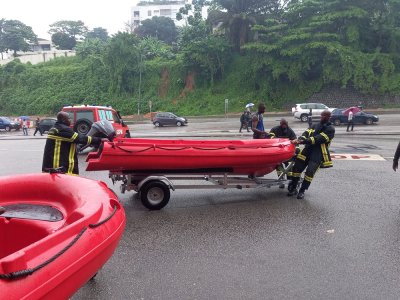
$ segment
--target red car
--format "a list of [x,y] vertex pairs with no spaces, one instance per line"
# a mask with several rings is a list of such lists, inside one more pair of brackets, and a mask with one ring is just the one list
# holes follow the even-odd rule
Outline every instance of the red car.
[[116,132],[116,137],[130,137],[129,129],[122,119],[118,111],[114,110],[111,106],[106,106],[78,105],[80,106],[67,106],[63,107],[62,111],[69,113],[71,121],[71,126],[74,130],[80,134],[86,135],[89,131],[93,123],[99,121],[103,120],[107,120],[111,122]]

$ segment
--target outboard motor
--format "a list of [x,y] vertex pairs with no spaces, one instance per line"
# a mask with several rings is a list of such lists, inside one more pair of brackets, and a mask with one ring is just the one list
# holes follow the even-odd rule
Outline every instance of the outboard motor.
[[[92,124],[91,128],[87,134],[87,136],[93,136],[102,138],[106,138],[110,141],[113,141],[116,135],[116,133],[112,123],[107,120],[102,120],[96,122]],[[86,145],[78,149],[78,153],[83,153],[83,151],[89,147],[91,146],[87,145]],[[92,148],[91,151],[97,150]]]
[[101,120],[103,121],[98,121],[92,124],[91,128],[87,134],[89,136],[102,137],[106,138],[110,141],[111,141],[115,138],[116,134],[115,130],[112,124],[107,120]]

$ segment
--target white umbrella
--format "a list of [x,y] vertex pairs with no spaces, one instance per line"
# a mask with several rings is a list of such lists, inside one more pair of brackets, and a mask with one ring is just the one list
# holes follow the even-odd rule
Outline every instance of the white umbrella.
[[249,103],[244,107],[247,108],[252,107],[255,105],[253,103]]

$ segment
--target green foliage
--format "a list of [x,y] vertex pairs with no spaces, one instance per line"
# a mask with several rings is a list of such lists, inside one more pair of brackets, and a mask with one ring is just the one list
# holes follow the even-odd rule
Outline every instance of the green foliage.
[[0,19],[0,52],[4,52],[10,50],[14,51],[14,56],[16,56],[17,51],[29,51],[29,43],[36,43],[37,37],[32,30],[32,28],[17,20],[12,20]]
[[178,34],[178,32],[174,22],[171,18],[154,16],[152,19],[144,20],[141,25],[134,31],[141,37],[152,37],[162,41],[170,45],[176,42]]
[[107,29],[100,27],[96,27],[86,33],[86,39],[98,39],[104,42],[106,42],[107,41],[109,37],[108,34]]
[[[17,60],[0,67],[0,114],[54,114],[65,104],[87,104],[112,105],[118,108],[123,114],[146,113],[150,111],[149,100],[152,104],[152,111],[172,111],[184,115],[223,114],[227,98],[229,112],[241,112],[247,102],[265,102],[268,110],[287,108],[290,103],[303,101],[325,86],[355,87],[359,92],[400,95],[400,0],[379,1],[367,0],[316,0],[292,1],[286,6],[280,1],[214,1],[196,0],[181,11],[181,17],[186,17],[190,25],[180,29],[178,47],[172,47],[152,36],[140,37],[127,32],[119,33],[108,39],[87,38],[76,46],[77,56],[60,58],[39,65],[23,64]],[[213,10],[206,24],[198,14],[205,3],[211,4]],[[218,35],[212,34],[211,25],[222,21],[225,27]],[[0,27],[0,49],[4,49],[3,29],[5,20],[1,19]],[[229,40],[241,46],[240,53],[233,52]],[[189,18],[190,9],[196,13]]]
[[78,41],[84,38],[88,31],[87,27],[86,27],[82,21],[78,21],[62,20],[63,21],[58,21],[50,25],[50,29],[49,32],[52,36],[51,37],[53,43],[60,49],[70,50],[73,49]]

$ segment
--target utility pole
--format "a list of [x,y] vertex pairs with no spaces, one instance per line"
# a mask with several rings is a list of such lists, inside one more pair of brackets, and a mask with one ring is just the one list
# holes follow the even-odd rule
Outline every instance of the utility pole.
[[141,89],[142,73],[142,68],[143,56],[141,52],[140,53],[140,61],[139,78],[139,95],[137,107],[138,111],[138,113],[136,114],[140,115],[140,111],[141,95]]

